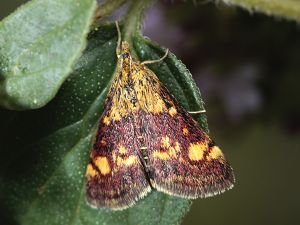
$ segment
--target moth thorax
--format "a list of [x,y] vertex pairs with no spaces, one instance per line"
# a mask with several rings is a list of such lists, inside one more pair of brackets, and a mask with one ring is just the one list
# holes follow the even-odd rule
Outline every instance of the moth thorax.
[[121,54],[123,59],[126,59],[130,57],[130,55],[129,44],[125,41],[122,42],[121,50]]

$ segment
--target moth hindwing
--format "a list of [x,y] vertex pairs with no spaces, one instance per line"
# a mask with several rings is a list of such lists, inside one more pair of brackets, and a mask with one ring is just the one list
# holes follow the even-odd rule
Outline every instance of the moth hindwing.
[[176,100],[159,80],[155,74],[142,63],[132,59],[127,42],[122,42],[121,52],[118,64],[119,68],[110,89],[101,118],[86,173],[87,180],[86,191],[88,203],[94,207],[105,207],[113,209],[123,209],[129,207],[149,193],[153,188],[165,193],[186,198],[194,198],[211,196],[222,192],[233,187],[234,177],[232,169],[220,149],[200,127],[198,123]]

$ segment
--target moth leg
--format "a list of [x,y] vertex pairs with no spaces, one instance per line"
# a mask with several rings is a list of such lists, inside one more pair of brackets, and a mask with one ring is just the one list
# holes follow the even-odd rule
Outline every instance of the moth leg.
[[169,52],[169,49],[167,49],[164,56],[159,59],[155,60],[148,60],[141,62],[142,65],[149,64],[153,64],[158,63],[164,60],[167,56]]
[[206,113],[206,110],[200,110],[196,111],[188,111],[189,114],[199,114]]

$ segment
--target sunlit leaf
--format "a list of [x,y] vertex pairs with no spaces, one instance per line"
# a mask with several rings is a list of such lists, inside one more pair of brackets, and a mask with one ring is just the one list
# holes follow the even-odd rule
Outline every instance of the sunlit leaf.
[[86,43],[86,38],[96,5],[96,0],[82,0],[78,1],[68,0],[33,0],[19,8],[18,10],[0,22],[0,105],[13,109],[30,109],[42,107],[51,100],[55,95],[64,81],[70,73],[73,65],[80,55]]

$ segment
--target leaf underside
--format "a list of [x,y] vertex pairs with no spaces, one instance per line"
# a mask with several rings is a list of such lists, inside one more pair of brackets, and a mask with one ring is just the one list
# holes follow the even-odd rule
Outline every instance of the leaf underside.
[[[189,208],[191,201],[154,191],[131,208],[121,211],[114,211],[107,209],[93,209],[87,206],[85,199],[85,182],[84,175],[90,152],[91,142],[97,122],[102,112],[105,98],[116,67],[116,57],[115,52],[117,37],[117,33],[114,25],[106,25],[98,28],[90,33],[87,48],[75,66],[75,70],[64,83],[55,98],[45,107],[38,110],[23,112],[0,111],[1,125],[0,132],[1,138],[0,143],[2,155],[0,159],[0,205],[1,217],[5,219],[5,224],[42,225],[88,224],[93,225],[100,224],[113,225],[120,224],[124,225],[179,224]],[[200,93],[187,69],[173,54],[169,54],[165,61],[151,66],[151,68],[170,91],[187,110],[200,110],[204,108]],[[140,60],[160,58],[164,54],[165,50],[145,39],[139,35],[135,35],[132,40],[135,53]],[[201,114],[197,118],[203,129],[207,131],[206,115]]]
[[297,0],[243,0],[221,0],[224,2],[230,5],[235,5],[240,6],[247,9],[251,11],[256,11],[264,13],[268,15],[280,17],[292,20],[300,21],[300,2]]

